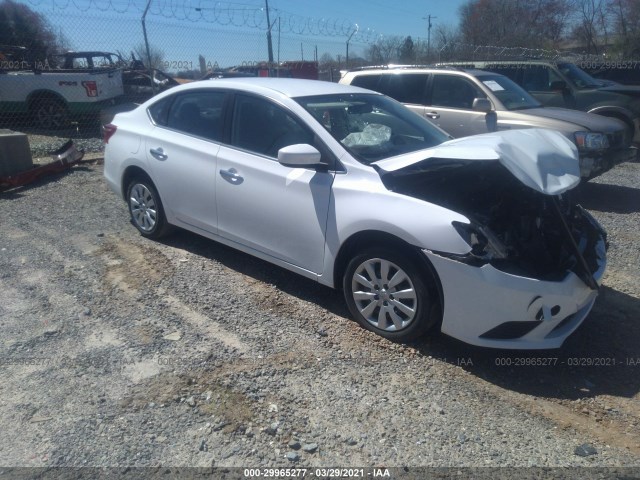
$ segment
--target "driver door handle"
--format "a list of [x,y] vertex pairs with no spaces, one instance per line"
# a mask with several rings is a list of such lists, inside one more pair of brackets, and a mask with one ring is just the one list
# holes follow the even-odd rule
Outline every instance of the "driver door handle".
[[425,116],[430,118],[432,119],[436,119],[440,118],[440,114],[436,111],[433,111],[425,113]]

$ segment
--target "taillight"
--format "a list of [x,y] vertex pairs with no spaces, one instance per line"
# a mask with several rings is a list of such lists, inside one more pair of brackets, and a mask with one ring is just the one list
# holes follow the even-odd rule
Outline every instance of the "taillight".
[[117,129],[117,126],[113,124],[108,124],[103,126],[103,142],[108,145],[109,140],[115,133]]

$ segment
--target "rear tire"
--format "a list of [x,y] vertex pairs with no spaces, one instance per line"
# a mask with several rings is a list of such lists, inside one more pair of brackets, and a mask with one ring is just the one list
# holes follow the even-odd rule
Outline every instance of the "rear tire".
[[425,335],[429,329],[438,323],[440,310],[434,282],[429,273],[422,269],[419,263],[405,255],[395,252],[388,248],[371,248],[356,256],[348,263],[343,279],[343,291],[348,308],[355,319],[365,328],[393,341],[405,342],[414,341]]
[[167,222],[160,197],[154,185],[149,179],[137,177],[130,182],[127,189],[127,202],[133,225],[137,228],[142,236],[152,239],[158,239],[166,235],[170,232],[170,226]]
[[48,130],[58,130],[70,127],[70,117],[67,107],[63,101],[54,98],[44,97],[35,99],[32,103],[31,108],[36,124],[41,128]]

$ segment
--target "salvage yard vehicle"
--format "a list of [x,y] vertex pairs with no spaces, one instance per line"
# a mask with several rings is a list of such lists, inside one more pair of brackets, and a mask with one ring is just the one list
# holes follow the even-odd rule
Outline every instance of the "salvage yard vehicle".
[[619,163],[636,159],[637,151],[631,144],[631,135],[626,134],[627,126],[620,120],[563,108],[546,108],[510,79],[502,75],[479,70],[445,67],[384,66],[380,67],[365,67],[346,72],[341,79],[340,83],[363,87],[380,92],[402,102],[410,109],[427,118],[454,137],[461,137],[494,131],[533,127],[548,128],[558,130],[577,145],[579,151],[581,176],[586,179],[600,175]]
[[113,104],[115,99],[123,94],[122,71],[116,68],[100,68],[77,70],[73,69],[55,68],[47,63],[35,65],[17,61],[11,63],[10,68],[0,70],[0,111],[3,115],[10,114],[30,114],[38,127],[45,129],[59,129],[68,127],[73,118],[92,116],[96,117],[104,106]]
[[413,341],[433,328],[474,345],[501,348],[557,348],[584,321],[595,301],[606,264],[606,233],[586,210],[571,203],[569,191],[580,182],[576,146],[557,131],[538,129],[516,130],[451,140],[446,133],[389,97],[357,87],[308,80],[261,78],[242,78],[190,83],[160,94],[133,111],[119,114],[104,130],[105,152],[104,174],[109,187],[127,202],[134,227],[145,237],[156,239],[168,233],[172,226],[185,228],[342,291],[351,314],[363,327],[394,341]]
[[482,69],[507,76],[522,87],[541,103],[546,106],[568,108],[620,119],[627,125],[628,133],[635,143],[640,143],[640,85],[623,85],[597,80],[571,62],[534,60],[524,61],[503,61],[465,62],[464,67]]
[[178,85],[177,81],[162,71],[154,68],[146,68],[141,60],[137,59],[132,52],[130,61],[126,61],[120,54],[110,52],[94,51],[70,51],[58,56],[63,69],[78,70],[111,69],[122,69],[123,101],[140,103],[150,98],[155,94]]

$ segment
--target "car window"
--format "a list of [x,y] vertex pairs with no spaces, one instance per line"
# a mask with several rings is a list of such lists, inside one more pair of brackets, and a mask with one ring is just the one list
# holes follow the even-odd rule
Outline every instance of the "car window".
[[378,85],[381,75],[356,75],[351,82],[351,85],[372,90],[377,91]]
[[149,115],[155,124],[162,126],[167,126],[167,118],[170,106],[175,96],[169,96],[157,101],[148,108]]
[[530,91],[543,92],[552,91],[551,86],[553,82],[562,81],[561,77],[558,74],[548,67],[543,65],[530,65],[522,69],[522,84],[525,90]]
[[359,161],[366,164],[379,160],[435,146],[449,139],[447,135],[431,123],[390,98],[382,95],[374,94],[337,94],[297,98],[295,99],[338,141]]
[[532,108],[537,108],[542,105],[522,88],[510,79],[504,76],[496,74],[487,73],[477,75],[477,79],[494,94],[507,110],[522,110]]
[[373,89],[391,97],[400,102],[414,104],[425,104],[425,92],[427,81],[429,75],[421,73],[395,73],[383,76],[377,88]]
[[433,78],[432,96],[431,105],[436,106],[463,109],[472,109],[474,98],[486,98],[485,94],[469,81],[465,78],[456,75],[436,74]]
[[512,80],[517,82],[518,78],[517,79],[518,72],[522,70],[516,63],[516,65],[506,64],[507,65],[499,64],[489,64],[484,67],[480,67],[485,70],[486,70],[502,75],[511,79]]
[[[198,91],[176,95],[174,100],[169,107],[166,124],[167,127],[177,131],[197,136],[216,141],[222,140],[222,110],[226,92]],[[153,118],[152,108],[150,112]]]
[[570,63],[560,64],[559,63],[558,67],[562,74],[566,75],[573,84],[579,89],[597,88],[599,85],[595,79],[575,65]]
[[246,95],[237,95],[234,108],[232,126],[231,141],[232,145],[252,152],[276,158],[280,149],[287,146],[297,144],[313,144],[314,137],[312,133],[290,114],[280,107],[266,100]]

